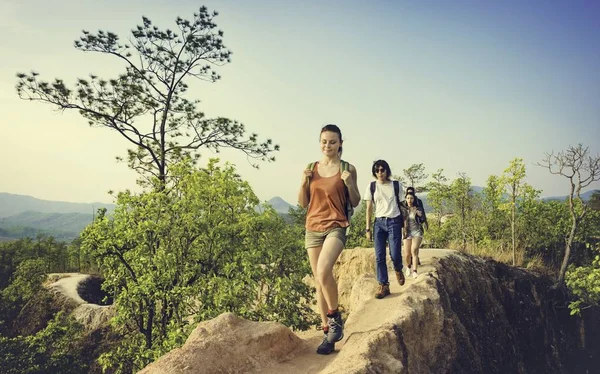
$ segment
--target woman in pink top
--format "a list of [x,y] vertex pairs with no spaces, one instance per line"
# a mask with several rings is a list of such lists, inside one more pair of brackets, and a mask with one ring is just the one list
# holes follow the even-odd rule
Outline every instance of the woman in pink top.
[[335,343],[343,338],[343,324],[342,317],[338,309],[338,293],[337,284],[333,275],[333,267],[345,245],[346,239],[346,229],[349,225],[346,210],[347,199],[354,208],[360,203],[360,195],[358,190],[356,169],[353,165],[349,165],[347,170],[341,171],[342,137],[341,130],[335,125],[329,124],[322,128],[320,136],[320,145],[323,156],[319,162],[315,163],[313,168],[304,171],[298,199],[299,205],[304,208],[308,207],[306,219],[306,232],[305,243],[315,281],[317,302],[320,311],[325,338],[316,351],[320,354],[330,354],[334,349]]

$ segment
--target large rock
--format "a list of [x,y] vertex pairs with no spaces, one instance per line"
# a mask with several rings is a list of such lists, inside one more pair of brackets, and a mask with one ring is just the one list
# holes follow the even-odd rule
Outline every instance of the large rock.
[[344,250],[334,270],[340,289],[340,302],[346,306],[345,338],[335,346],[337,353],[326,356],[316,355],[315,350],[323,336],[321,331],[302,332],[303,340],[298,338],[288,329],[276,323],[257,323],[245,321],[228,314],[200,324],[183,347],[168,354],[146,368],[143,373],[387,373],[594,373],[600,364],[600,320],[598,310],[586,309],[582,318],[570,316],[564,300],[558,300],[550,279],[521,269],[446,250],[424,249],[422,253],[418,279],[408,279],[402,288],[390,277],[391,295],[379,301],[372,296],[377,283],[374,277],[373,249]]
[[230,313],[225,313],[214,319],[200,323],[188,338],[186,342],[181,348],[173,350],[140,372],[145,374],[154,373],[168,374],[183,373],[202,373],[206,374],[258,372],[276,363],[290,358],[296,349],[303,349],[303,342],[289,329],[281,324],[273,322],[252,322],[237,317]]

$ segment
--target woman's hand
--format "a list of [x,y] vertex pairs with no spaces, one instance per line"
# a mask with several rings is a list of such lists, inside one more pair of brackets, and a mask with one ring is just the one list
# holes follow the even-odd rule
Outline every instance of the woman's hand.
[[309,185],[310,179],[311,179],[313,175],[313,171],[307,169],[303,171],[302,183],[301,185],[302,187],[306,187]]
[[346,186],[350,186],[350,182],[352,181],[351,174],[349,171],[343,171],[341,175],[341,179],[342,179]]

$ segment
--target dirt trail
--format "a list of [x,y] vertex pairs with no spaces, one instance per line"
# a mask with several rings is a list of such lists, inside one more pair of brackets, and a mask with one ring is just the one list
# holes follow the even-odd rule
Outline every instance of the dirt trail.
[[77,291],[77,288],[80,283],[81,282],[90,277],[90,275],[78,273],[53,273],[48,275],[49,278],[56,276],[60,276],[62,278],[57,281],[49,285],[49,289],[56,291],[72,300],[78,305],[83,304],[87,302],[81,298]]
[[415,279],[408,277],[404,286],[400,286],[396,281],[392,272],[390,276],[390,295],[381,300],[373,298],[364,303],[363,307],[347,316],[345,327],[345,337],[341,342],[337,343],[335,352],[326,356],[316,354],[316,348],[321,343],[323,335],[322,331],[314,330],[296,333],[304,342],[303,348],[293,358],[288,361],[277,364],[268,368],[261,368],[260,372],[265,374],[288,373],[318,373],[327,368],[328,364],[335,360],[340,351],[344,349],[346,358],[350,352],[345,352],[353,349],[352,342],[356,337],[377,329],[388,322],[387,317],[397,317],[396,311],[402,307],[401,296],[408,293],[434,269],[431,265],[431,259],[435,257],[439,258],[455,252],[445,249],[420,249],[420,255],[421,265],[418,270],[420,275]]

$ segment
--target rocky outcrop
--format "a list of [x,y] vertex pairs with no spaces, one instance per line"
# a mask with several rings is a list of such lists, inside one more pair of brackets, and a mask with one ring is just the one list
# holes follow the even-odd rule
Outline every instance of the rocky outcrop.
[[420,274],[417,279],[409,279],[404,287],[391,283],[392,294],[381,300],[373,299],[375,286],[373,249],[345,250],[335,270],[340,289],[340,301],[347,308],[345,339],[336,345],[336,354],[321,357],[314,352],[322,336],[321,332],[315,331],[301,334],[302,340],[280,324],[243,321],[228,314],[199,325],[183,347],[168,354],[145,369],[144,373],[434,373],[593,373],[599,364],[600,348],[597,342],[600,335],[600,326],[597,311],[586,309],[584,317],[571,317],[563,301],[558,302],[550,279],[488,260],[444,250],[422,250]]
[[97,329],[107,325],[115,313],[114,307],[110,305],[100,305],[86,302],[81,296],[78,290],[83,283],[90,279],[91,275],[76,273],[53,273],[48,276],[50,282],[45,286],[55,294],[56,299],[65,304],[70,304],[69,308],[63,307],[64,310],[70,311],[75,319],[80,323],[89,331]]
[[225,313],[212,320],[200,323],[188,338],[184,346],[169,353],[147,367],[139,373],[162,373],[166,374],[177,373],[233,373],[256,372],[277,362],[284,361],[296,350],[303,347],[303,341],[284,326],[278,323],[270,322],[258,323],[245,320],[237,317],[230,313]]

